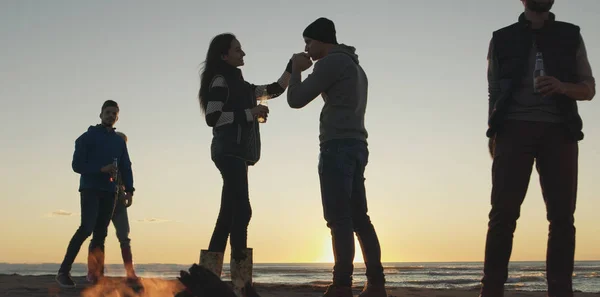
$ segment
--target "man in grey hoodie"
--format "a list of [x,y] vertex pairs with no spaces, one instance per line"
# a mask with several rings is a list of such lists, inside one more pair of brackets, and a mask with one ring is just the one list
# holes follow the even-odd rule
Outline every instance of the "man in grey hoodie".
[[[368,90],[368,79],[358,60],[354,47],[338,44],[334,22],[325,18],[319,18],[308,26],[303,34],[306,45],[305,52],[293,56],[292,72],[287,93],[287,100],[290,107],[297,109],[304,107],[320,94],[325,103],[320,116],[320,152],[318,168],[324,216],[331,233],[335,260],[333,275],[333,281],[323,296],[352,297],[352,285],[353,263],[355,251],[354,240],[355,231],[361,246],[366,267],[367,283],[359,297],[386,297],[385,278],[381,261],[381,251],[378,237],[367,213],[367,204],[364,173],[368,161],[367,134],[364,123]],[[313,71],[303,82],[300,74],[312,65],[311,59],[316,61]]]

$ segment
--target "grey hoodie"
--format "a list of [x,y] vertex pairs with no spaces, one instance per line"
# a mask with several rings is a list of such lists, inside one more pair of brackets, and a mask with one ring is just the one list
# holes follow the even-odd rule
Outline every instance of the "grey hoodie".
[[287,92],[287,100],[290,107],[298,109],[304,107],[319,95],[323,97],[325,103],[320,116],[320,134],[319,139],[321,143],[334,139],[354,139],[366,141],[368,134],[364,125],[364,118],[367,104],[368,86],[368,79],[358,60],[354,47],[341,44],[335,46],[327,55],[315,63],[313,71],[305,80],[301,82],[301,75],[292,73]]

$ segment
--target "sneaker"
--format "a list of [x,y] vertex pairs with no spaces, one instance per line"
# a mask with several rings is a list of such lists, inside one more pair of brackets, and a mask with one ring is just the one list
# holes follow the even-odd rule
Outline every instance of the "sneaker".
[[75,282],[72,279],[69,273],[58,273],[58,274],[55,279],[58,284],[63,288],[75,288],[76,286]]
[[335,285],[331,284],[333,285],[329,285],[326,291],[323,295],[323,297],[353,297],[352,287],[340,286]]

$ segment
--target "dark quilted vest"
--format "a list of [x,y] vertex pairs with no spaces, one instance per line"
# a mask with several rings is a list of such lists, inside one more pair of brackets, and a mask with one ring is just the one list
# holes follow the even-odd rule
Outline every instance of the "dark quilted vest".
[[[577,83],[576,52],[580,45],[580,27],[571,24],[554,20],[554,14],[546,23],[543,28],[535,32],[530,28],[530,24],[522,14],[517,23],[494,32],[493,37],[495,54],[498,60],[499,70],[497,80],[511,79],[513,87],[517,85],[522,77],[529,74],[525,73],[531,47],[535,44],[544,57],[546,75],[553,76],[563,82]],[[582,126],[582,120],[579,114],[576,101],[563,95],[554,95],[552,99],[556,100],[557,104],[574,139],[579,140],[583,139]],[[508,102],[496,102],[496,108],[490,116],[490,130],[497,131],[501,128],[506,108],[512,101],[511,96],[506,96]]]

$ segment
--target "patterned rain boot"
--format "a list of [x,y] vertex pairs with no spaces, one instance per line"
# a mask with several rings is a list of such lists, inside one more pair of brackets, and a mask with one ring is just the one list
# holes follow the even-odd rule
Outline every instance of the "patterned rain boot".
[[253,282],[252,281],[252,265],[253,267],[252,248],[247,248],[236,252],[232,251],[230,265],[231,277],[234,293],[235,291],[236,296],[241,297],[245,296],[244,292],[250,290],[251,290]]
[[221,276],[224,258],[224,254],[220,252],[211,252],[207,250],[201,250],[200,257],[199,265],[205,267],[216,275],[220,278]]

